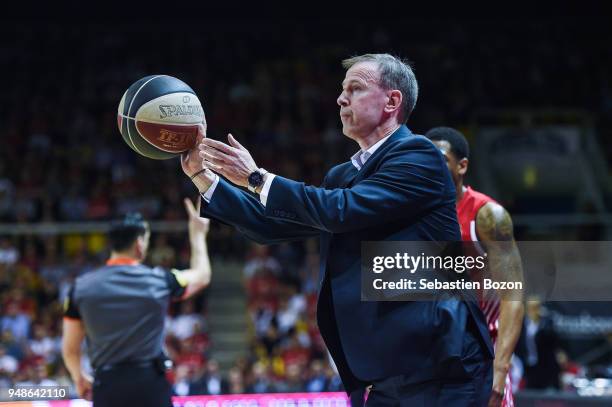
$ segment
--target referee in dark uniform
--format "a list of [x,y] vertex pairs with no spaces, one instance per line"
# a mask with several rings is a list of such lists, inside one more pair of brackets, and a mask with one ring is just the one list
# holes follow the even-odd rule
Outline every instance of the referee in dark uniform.
[[[147,406],[171,406],[171,387],[165,376],[166,359],[163,355],[164,331],[164,320],[171,299],[186,299],[210,283],[211,271],[206,242],[209,220],[199,217],[199,202],[197,210],[189,199],[184,199],[189,218],[189,236],[191,247],[190,269],[180,271],[146,267],[140,263],[146,256],[150,233],[148,223],[138,214],[129,214],[123,220],[112,223],[109,235],[112,250],[110,258],[105,266],[77,278],[66,299],[64,320],[62,353],[66,365],[76,386],[79,396],[93,400],[94,407]],[[81,342],[87,338],[89,359],[96,375],[92,380],[81,371]]]

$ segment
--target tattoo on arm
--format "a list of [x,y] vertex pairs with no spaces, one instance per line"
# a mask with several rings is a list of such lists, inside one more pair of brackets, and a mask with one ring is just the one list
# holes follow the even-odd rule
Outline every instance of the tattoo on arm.
[[483,206],[478,212],[476,220],[477,231],[479,237],[483,242],[490,241],[509,241],[514,239],[512,221],[507,211],[501,206],[491,202]]
[[[489,269],[494,280],[499,281],[523,281],[523,277],[520,254],[514,240],[512,219],[509,214],[503,207],[498,204],[491,202],[482,207],[477,214],[476,223],[476,227],[478,236],[488,253]],[[510,297],[517,299],[516,294]]]

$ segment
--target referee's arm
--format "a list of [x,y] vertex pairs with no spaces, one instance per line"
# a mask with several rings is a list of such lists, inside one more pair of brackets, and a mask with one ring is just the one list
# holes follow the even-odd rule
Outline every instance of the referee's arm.
[[76,387],[79,396],[91,401],[91,379],[86,377],[81,370],[81,345],[86,333],[73,297],[74,289],[74,285],[65,300],[64,309],[62,346],[62,357],[67,368]]
[[185,198],[184,202],[189,219],[189,236],[191,249],[190,268],[182,271],[174,270],[173,271],[177,281],[185,290],[180,299],[185,299],[191,297],[199,291],[209,285],[211,278],[211,269],[206,240],[209,227],[209,220],[199,216],[200,210],[200,199],[197,200],[197,209],[193,204],[190,199]]

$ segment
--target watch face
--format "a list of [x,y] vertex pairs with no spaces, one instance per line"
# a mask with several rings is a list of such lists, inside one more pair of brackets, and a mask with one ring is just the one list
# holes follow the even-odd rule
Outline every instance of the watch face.
[[248,178],[249,185],[254,188],[258,187],[259,186],[263,183],[263,178],[262,174],[256,171],[252,173],[251,173]]

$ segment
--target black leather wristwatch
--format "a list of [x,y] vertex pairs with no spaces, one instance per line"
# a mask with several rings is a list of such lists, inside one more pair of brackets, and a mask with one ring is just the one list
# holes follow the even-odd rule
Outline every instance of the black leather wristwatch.
[[249,191],[254,192],[256,192],[256,189],[264,184],[264,176],[267,172],[269,172],[262,168],[260,168],[252,172],[248,177],[248,187]]

